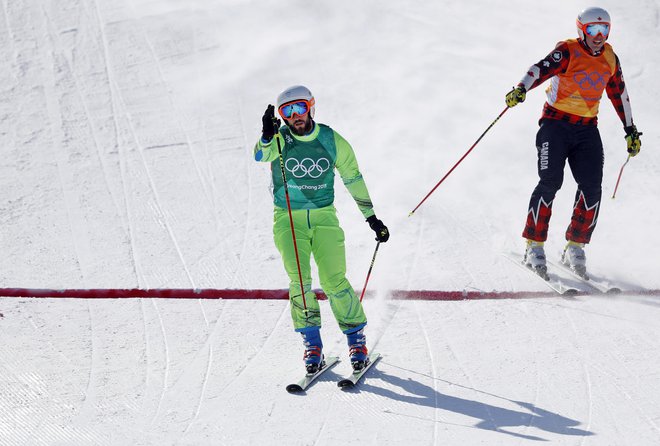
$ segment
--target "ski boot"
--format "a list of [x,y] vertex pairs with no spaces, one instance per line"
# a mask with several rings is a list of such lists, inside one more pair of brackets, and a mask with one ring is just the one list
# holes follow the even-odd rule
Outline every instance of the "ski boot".
[[366,337],[364,334],[364,327],[352,333],[347,333],[347,341],[349,348],[349,354],[353,371],[358,372],[362,370],[369,363],[368,350],[366,346]]
[[531,240],[527,240],[527,244],[525,254],[522,262],[529,268],[545,280],[550,280],[547,271],[546,259],[544,249],[544,242],[540,242]]
[[569,241],[568,242],[563,252],[561,260],[563,264],[567,266],[576,274],[586,280],[590,279],[586,270],[586,256],[583,248],[585,244]]
[[303,357],[306,370],[308,375],[313,375],[325,366],[324,356],[322,352],[323,345],[321,339],[319,327],[313,327],[301,333],[305,348],[304,357]]

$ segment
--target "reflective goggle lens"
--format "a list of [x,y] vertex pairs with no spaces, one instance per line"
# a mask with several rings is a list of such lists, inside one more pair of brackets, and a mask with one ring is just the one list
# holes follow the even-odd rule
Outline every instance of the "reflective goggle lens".
[[597,36],[599,34],[604,35],[602,36],[607,37],[609,33],[609,25],[604,23],[593,23],[585,25],[585,33],[593,37]]
[[292,118],[293,114],[302,115],[306,114],[309,110],[309,107],[307,101],[299,101],[282,105],[279,110],[281,116],[287,119]]

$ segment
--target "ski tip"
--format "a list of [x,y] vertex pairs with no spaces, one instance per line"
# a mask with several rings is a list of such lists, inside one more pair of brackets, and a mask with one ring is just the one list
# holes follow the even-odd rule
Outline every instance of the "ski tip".
[[341,379],[337,384],[339,388],[345,389],[349,389],[353,387],[354,387],[354,383],[351,380],[347,379]]
[[303,391],[302,387],[298,384],[290,384],[286,386],[286,389],[288,393],[299,393]]
[[560,294],[567,296],[575,296],[578,294],[578,290],[573,288],[568,288],[570,289],[566,289],[563,293]]

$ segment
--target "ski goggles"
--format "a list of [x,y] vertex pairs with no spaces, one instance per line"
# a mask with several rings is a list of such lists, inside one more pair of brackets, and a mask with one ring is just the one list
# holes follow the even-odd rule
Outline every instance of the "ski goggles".
[[583,30],[585,34],[590,36],[595,37],[599,35],[599,34],[606,38],[608,37],[610,29],[610,25],[606,23],[588,23],[583,26]]
[[279,113],[283,118],[287,119],[291,118],[294,114],[302,116],[308,113],[311,108],[313,104],[310,101],[302,99],[304,100],[298,100],[284,104],[279,107]]

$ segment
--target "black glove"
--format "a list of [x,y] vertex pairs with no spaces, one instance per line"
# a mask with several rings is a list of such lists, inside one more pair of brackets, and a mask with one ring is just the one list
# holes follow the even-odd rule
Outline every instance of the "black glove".
[[624,128],[626,134],[627,150],[631,157],[636,156],[639,152],[641,148],[641,142],[640,137],[643,133],[638,132],[635,125],[633,125]]
[[386,242],[389,238],[390,234],[388,228],[384,225],[382,221],[378,219],[374,214],[366,219],[369,224],[370,228],[376,233],[376,240],[380,242]]
[[280,123],[281,121],[275,117],[274,110],[274,106],[269,104],[262,118],[262,139],[265,141],[270,141],[279,129]]

